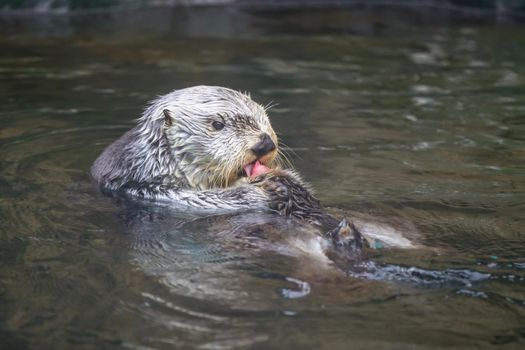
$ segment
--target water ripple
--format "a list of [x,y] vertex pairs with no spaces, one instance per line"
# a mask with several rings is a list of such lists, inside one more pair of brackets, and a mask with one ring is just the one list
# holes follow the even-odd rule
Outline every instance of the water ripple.
[[466,269],[427,270],[415,267],[406,267],[394,265],[380,265],[374,262],[369,261],[357,266],[363,271],[347,271],[348,275],[352,277],[369,279],[374,280],[390,281],[412,283],[419,286],[435,287],[449,285],[462,285],[466,287],[471,287],[474,283],[488,280],[491,276],[490,274],[482,273]]

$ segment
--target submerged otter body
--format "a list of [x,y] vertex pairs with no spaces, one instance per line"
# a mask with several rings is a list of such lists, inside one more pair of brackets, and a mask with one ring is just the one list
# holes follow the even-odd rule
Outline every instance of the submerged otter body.
[[334,243],[334,247],[346,254],[350,246],[362,247],[364,241],[361,235],[353,225],[344,220],[342,222],[326,214],[312,192],[295,171],[281,169],[277,136],[272,128],[264,107],[254,102],[248,95],[222,87],[198,86],[171,92],[153,101],[138,120],[138,125],[106,148],[93,164],[91,174],[104,190],[165,203],[188,211],[216,213],[257,209],[271,210],[285,216],[306,222],[319,228]]

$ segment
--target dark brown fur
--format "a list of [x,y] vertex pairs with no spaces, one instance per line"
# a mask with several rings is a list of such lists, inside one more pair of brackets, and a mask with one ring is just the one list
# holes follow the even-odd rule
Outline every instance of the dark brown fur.
[[275,170],[267,174],[262,175],[251,180],[252,183],[262,186],[267,192],[272,193],[274,198],[271,203],[271,208],[276,211],[281,215],[305,222],[319,228],[324,237],[328,239],[332,242],[332,247],[328,250],[327,255],[335,262],[339,265],[348,265],[348,262],[354,263],[360,261],[364,258],[368,245],[363,236],[352,222],[346,218],[340,220],[328,214],[319,201],[312,193],[310,189],[304,184],[296,174],[281,170]]

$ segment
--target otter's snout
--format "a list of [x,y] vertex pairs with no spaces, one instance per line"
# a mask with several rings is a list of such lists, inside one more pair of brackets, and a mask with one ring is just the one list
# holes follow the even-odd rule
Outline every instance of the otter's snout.
[[252,151],[255,155],[258,158],[262,157],[267,154],[276,149],[276,145],[268,134],[264,133],[265,134],[262,134],[260,138],[261,140],[251,148]]

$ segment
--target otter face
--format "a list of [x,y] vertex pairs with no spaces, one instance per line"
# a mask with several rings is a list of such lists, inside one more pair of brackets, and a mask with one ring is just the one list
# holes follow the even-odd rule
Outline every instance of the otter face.
[[264,107],[252,101],[249,96],[233,90],[220,87],[198,86],[172,92],[155,101],[149,109],[154,109],[153,113],[161,113],[161,125],[176,163],[174,177],[184,177],[191,187],[201,189],[230,186],[241,177],[247,176],[245,168],[252,169],[249,165],[258,162],[271,168],[279,153],[277,136],[272,128]]

